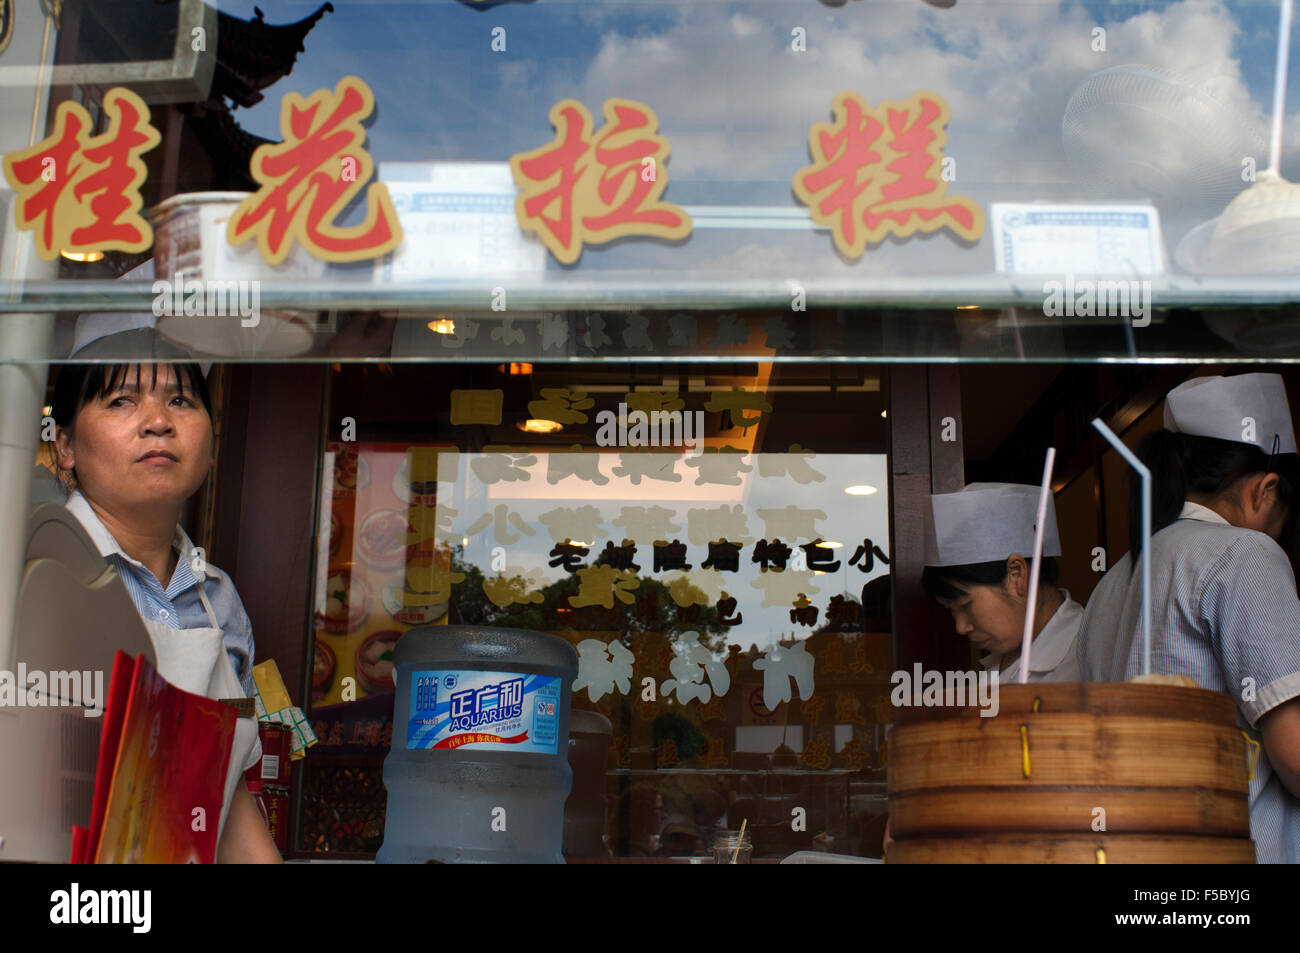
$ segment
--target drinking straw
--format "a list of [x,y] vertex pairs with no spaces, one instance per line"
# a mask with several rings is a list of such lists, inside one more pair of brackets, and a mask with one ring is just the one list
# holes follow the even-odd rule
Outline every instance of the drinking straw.
[[1046,456],[1038,504],[1029,584],[1028,599],[1023,634],[1019,683],[1023,684],[1027,682],[1036,608],[1038,584],[1048,501],[1052,490],[1050,486],[1056,448],[1049,446]]
[[1285,88],[1287,76],[1292,15],[1292,0],[1280,0],[1280,17],[1275,74],[1270,144],[1270,169],[1280,175],[1281,146],[1284,117]]
[[1142,577],[1141,628],[1143,648],[1143,675],[1150,675],[1150,548],[1151,526],[1151,474],[1149,469],[1143,465],[1134,453],[1126,447],[1116,434],[1099,419],[1095,418],[1091,423],[1141,477],[1141,539],[1142,543],[1141,558]]
[[747,818],[742,819],[742,825],[737,836],[736,843],[730,863],[737,864],[739,851],[742,845],[747,823]]

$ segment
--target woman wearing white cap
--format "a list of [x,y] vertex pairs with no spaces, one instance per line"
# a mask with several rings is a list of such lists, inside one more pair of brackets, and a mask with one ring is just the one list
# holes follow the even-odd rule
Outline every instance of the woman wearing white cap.
[[[1300,862],[1300,606],[1290,557],[1300,466],[1285,387],[1280,375],[1255,373],[1228,377],[1197,377],[1167,394],[1163,429],[1145,439],[1137,454],[1152,471],[1151,602],[1151,673],[1191,675],[1203,688],[1225,692],[1237,700],[1240,725],[1263,746],[1250,783],[1251,832],[1259,862]],[[1137,569],[1141,547],[1138,486],[1130,497],[1130,553],[1112,567],[1089,599],[1077,647],[1083,680],[1122,681],[1142,673],[1141,574]]]
[[[154,363],[169,350],[132,316],[114,316],[132,323],[101,322],[100,335],[79,333],[78,359],[111,357],[124,363],[68,363],[61,368],[53,400],[58,468],[74,489],[66,504],[125,583],[150,636],[161,676],[180,689],[213,698],[235,698],[248,694],[235,669],[251,666],[252,642],[247,616],[228,576],[202,559],[179,524],[183,504],[203,484],[212,461],[213,429],[203,370],[193,363]],[[219,862],[280,862],[280,857],[260,813],[243,783],[243,773],[262,758],[255,720],[238,719],[217,827]]]
[[[985,668],[998,671],[1001,682],[1019,681],[1025,617],[1027,609],[1039,487],[1015,484],[975,483],[958,492],[932,495],[922,585],[929,596],[952,612],[957,633],[989,653],[979,660]],[[1083,610],[1064,589],[1058,589],[1056,557],[1062,553],[1053,505],[1048,507],[1048,525],[1044,528],[1043,549],[1027,682],[1079,681],[1074,642]]]

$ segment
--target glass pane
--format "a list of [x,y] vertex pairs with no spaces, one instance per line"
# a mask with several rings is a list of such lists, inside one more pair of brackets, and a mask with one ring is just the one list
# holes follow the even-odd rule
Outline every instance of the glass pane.
[[[594,797],[606,810],[567,833],[571,856],[710,856],[714,836],[746,822],[757,857],[783,856],[801,848],[877,854],[884,821],[885,732],[893,654],[889,604],[889,510],[885,412],[879,370],[861,365],[835,370],[764,363],[665,374],[626,364],[585,368],[465,366],[434,378],[415,368],[395,368],[384,398],[362,383],[363,369],[347,368],[332,376],[331,419],[353,418],[357,435],[422,433],[420,440],[331,441],[324,471],[312,715],[320,743],[309,756],[315,764],[374,765],[392,742],[391,648],[410,627],[428,624],[491,625],[548,632],[569,640],[580,656],[572,735],[591,749],[602,781],[587,792],[576,767],[574,796]],[[361,841],[332,849],[370,849]]]
[[[846,307],[1022,310],[1016,321],[1087,319],[1113,332],[1192,306],[1243,307],[1296,300],[1300,195],[1288,180],[1300,161],[1292,122],[1271,145],[1278,21],[1273,3],[972,3],[834,3],[803,0],[482,3],[466,0],[321,6],[271,1],[253,18],[196,3],[67,3],[57,32],[34,15],[16,17],[0,80],[0,149],[14,159],[59,132],[56,109],[76,103],[95,135],[114,130],[111,89],[137,92],[159,137],[138,156],[148,176],[137,187],[151,242],[87,252],[61,227],[45,235],[47,199],[62,223],[91,221],[90,190],[69,174],[46,181],[32,160],[9,176],[3,266],[11,281],[7,311],[165,310],[191,281],[202,283],[201,310],[169,317],[221,323],[230,287],[248,308],[253,285],[268,320],[297,311],[303,326],[248,332],[174,327],[170,333],[235,359],[270,359],[333,335],[326,312],[434,313],[496,310],[788,308],[801,295],[809,310]],[[365,137],[291,160],[291,178],[326,188],[330,199],[279,189],[254,150],[310,136],[287,121],[292,96],[343,95],[361,83],[374,102],[347,108]],[[1114,343],[1085,341],[1086,356],[1111,357]],[[1284,93],[1299,102],[1300,70],[1291,69]],[[1137,346],[1118,348],[1167,358],[1177,348]],[[340,358],[366,355],[344,344]]]
[[290,360],[336,364],[497,362],[522,364],[550,362],[596,363],[641,360],[690,365],[723,359],[772,362],[1023,361],[1082,363],[1101,361],[1292,361],[1300,357],[1300,311],[1292,305],[1158,309],[1133,322],[1086,315],[1063,317],[1044,315],[1041,308],[881,309],[812,308],[800,313],[787,309],[630,311],[455,311],[399,310],[391,312],[274,310],[261,312],[259,326],[244,329],[239,318],[195,318],[176,323],[163,319],[154,336],[107,338],[118,326],[113,315],[0,314],[0,363],[56,363],[114,359],[189,360],[243,363]]

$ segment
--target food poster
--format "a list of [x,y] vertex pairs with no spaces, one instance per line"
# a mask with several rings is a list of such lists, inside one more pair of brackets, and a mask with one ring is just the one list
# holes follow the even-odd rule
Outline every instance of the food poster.
[[449,548],[433,539],[438,455],[456,450],[455,446],[332,442],[327,445],[324,496],[319,537],[324,543],[317,578],[312,708],[393,693],[393,651],[399,638],[412,627],[430,624],[445,624],[449,600],[444,581],[449,567]]

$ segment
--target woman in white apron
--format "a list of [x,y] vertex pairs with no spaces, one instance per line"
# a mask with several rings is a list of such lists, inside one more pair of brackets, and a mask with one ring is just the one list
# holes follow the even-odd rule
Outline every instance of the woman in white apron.
[[[178,522],[183,504],[201,486],[210,467],[213,434],[206,387],[197,364],[128,364],[64,365],[55,393],[56,449],[59,469],[76,484],[67,504],[126,585],[151,637],[160,674],[178,688],[212,698],[229,699],[245,696],[227,651],[222,627],[203,582],[230,585],[226,576],[200,558]],[[237,723],[218,822],[218,862],[281,862],[259,809],[242,782],[243,773],[261,759],[256,719],[240,718]],[[182,624],[174,605],[195,588],[206,618]],[[113,335],[119,348],[129,335],[152,335],[148,330]]]
[[[928,524],[926,564],[921,583],[929,596],[952,613],[956,632],[987,653],[979,661],[985,669],[999,672],[1000,683],[1018,682],[1039,494],[1039,486],[977,482],[958,492],[932,495]],[[1056,588],[1057,568],[1055,558],[1062,553],[1054,507],[1049,500],[1027,682],[1079,681],[1075,641],[1084,609],[1063,589]]]
[[[1137,452],[1152,472],[1152,535],[1150,541],[1150,672],[1189,675],[1205,689],[1226,692],[1236,701],[1241,729],[1262,747],[1250,781],[1250,825],[1259,863],[1300,863],[1300,605],[1291,561],[1300,495],[1300,465],[1285,386],[1279,374],[1194,378],[1167,394],[1163,428],[1147,438]],[[1084,681],[1124,681],[1142,673],[1141,605],[1140,524],[1134,513],[1140,500],[1135,485],[1130,506],[1130,552],[1112,566],[1090,597],[1079,635],[1078,654]]]

